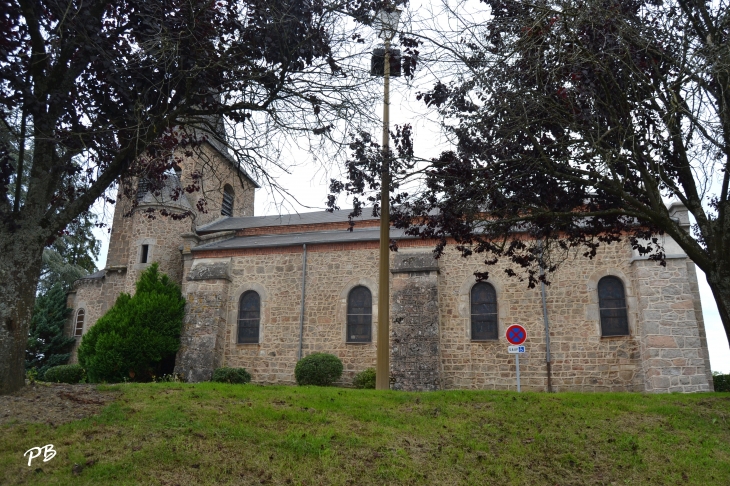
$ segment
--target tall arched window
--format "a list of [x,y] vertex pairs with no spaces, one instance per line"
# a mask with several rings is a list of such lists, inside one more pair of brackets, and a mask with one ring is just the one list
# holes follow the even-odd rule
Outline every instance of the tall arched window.
[[74,334],[75,337],[80,337],[83,333],[84,322],[85,318],[85,310],[80,308],[77,312]]
[[258,293],[254,291],[247,291],[241,297],[239,302],[238,325],[238,343],[259,343],[260,312],[260,298]]
[[485,282],[479,282],[472,287],[470,299],[471,301],[471,341],[495,340],[498,339],[498,321],[496,291],[492,285]]
[[629,335],[629,329],[624,288],[622,281],[618,278],[614,276],[606,276],[599,281],[597,287],[600,311],[601,331],[602,336],[614,336]]
[[350,291],[348,295],[347,306],[347,330],[346,341],[354,343],[364,343],[372,341],[372,296],[370,291],[367,287],[361,286],[357,286]]
[[150,184],[149,179],[143,177],[139,177],[136,195],[136,200],[138,204],[144,199],[145,195],[149,192]]
[[232,216],[233,212],[234,202],[235,198],[235,194],[233,189],[230,185],[226,184],[224,187],[222,204],[221,211],[221,215],[226,216]]

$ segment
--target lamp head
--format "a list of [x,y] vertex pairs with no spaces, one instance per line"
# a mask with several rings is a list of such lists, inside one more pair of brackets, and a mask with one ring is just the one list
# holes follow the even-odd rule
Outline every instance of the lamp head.
[[400,9],[390,8],[385,8],[378,11],[375,17],[373,25],[378,31],[378,36],[385,41],[391,41],[397,32],[399,20],[402,11]]

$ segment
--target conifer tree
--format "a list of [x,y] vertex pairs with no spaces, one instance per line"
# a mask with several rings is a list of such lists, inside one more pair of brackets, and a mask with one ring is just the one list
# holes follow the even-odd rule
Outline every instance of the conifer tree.
[[71,309],[66,306],[66,293],[60,283],[56,283],[48,291],[37,298],[30,326],[30,333],[26,353],[26,369],[36,368],[39,377],[43,377],[47,369],[51,367],[64,364],[68,362],[72,345],[76,340],[72,337],[63,336],[64,327]]
[[93,325],[84,336],[78,352],[79,362],[85,369],[91,382],[117,382],[125,380],[148,381],[155,376],[173,372],[175,353],[179,347],[185,301],[178,286],[158,270],[158,264],[154,263],[142,273],[136,285],[135,296],[121,293],[113,307]]

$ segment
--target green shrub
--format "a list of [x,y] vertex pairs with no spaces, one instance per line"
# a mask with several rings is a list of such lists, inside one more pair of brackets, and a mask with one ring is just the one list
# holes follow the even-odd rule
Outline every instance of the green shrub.
[[375,389],[376,383],[376,373],[374,368],[368,368],[356,374],[353,381],[353,387],[360,389]]
[[339,358],[331,354],[323,353],[314,353],[300,360],[295,367],[295,379],[299,385],[307,385],[328,386],[341,377],[343,370],[343,365]]
[[82,382],[85,377],[85,372],[82,366],[78,364],[71,364],[67,365],[61,365],[49,368],[45,373],[43,377],[43,381],[58,383],[65,383],[74,384]]
[[251,382],[251,375],[243,368],[234,368],[222,367],[224,368],[219,368],[214,371],[211,381],[215,382],[237,384],[245,384]]
[[150,381],[156,376],[173,373],[175,355],[179,347],[185,301],[178,286],[165,275],[160,273],[156,262],[142,273],[136,285],[136,292],[134,296],[124,293],[120,294],[114,306],[91,327],[84,337],[78,351],[79,362],[86,369],[89,380],[93,382]]
[[717,392],[730,392],[730,374],[713,373],[713,377],[714,389]]

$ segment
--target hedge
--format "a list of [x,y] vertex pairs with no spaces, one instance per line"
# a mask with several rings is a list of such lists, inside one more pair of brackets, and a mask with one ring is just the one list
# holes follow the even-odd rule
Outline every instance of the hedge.
[[251,375],[243,368],[236,368],[222,367],[224,368],[219,368],[214,371],[211,381],[215,382],[237,384],[245,384],[251,382]]
[[58,383],[63,383],[74,384],[82,382],[85,377],[85,371],[81,365],[77,364],[70,364],[66,365],[61,365],[49,368],[45,373],[43,377],[43,381]]
[[356,374],[353,381],[353,387],[360,389],[375,389],[376,383],[376,372],[374,368],[368,368]]
[[314,353],[298,361],[295,370],[295,379],[299,385],[307,385],[328,386],[341,377],[343,371],[343,367],[342,363],[338,357],[327,353]]

